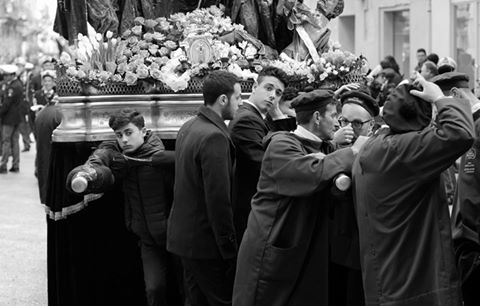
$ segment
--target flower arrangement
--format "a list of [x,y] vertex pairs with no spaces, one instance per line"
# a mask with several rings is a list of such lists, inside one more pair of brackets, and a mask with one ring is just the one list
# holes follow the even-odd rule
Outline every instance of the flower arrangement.
[[125,45],[114,38],[112,32],[107,32],[105,37],[98,33],[90,37],[79,34],[76,44],[73,48],[67,47],[60,57],[59,65],[67,68],[66,73],[67,77],[77,80],[84,84],[91,84],[97,86],[102,86],[109,82],[118,82],[122,81],[122,77],[116,73],[117,67],[116,59],[125,47]]
[[[263,66],[272,65],[283,69],[293,82],[305,82],[319,84],[325,81],[341,80],[345,75],[360,68],[363,62],[361,58],[347,51],[340,50],[338,46],[331,45],[329,51],[321,55],[320,62],[314,63],[311,59],[303,61],[296,61],[283,54],[277,59],[265,59],[263,44],[250,36],[241,25],[232,24],[230,17],[224,17],[221,9],[215,6],[209,8],[199,9],[192,12],[172,14],[169,18],[145,19],[138,16],[134,21],[134,26],[122,34],[120,39],[113,38],[110,31],[104,36],[97,34],[90,38],[80,34],[75,48],[62,56],[60,62],[67,67],[66,75],[83,83],[101,86],[110,82],[121,82],[127,85],[134,85],[140,82],[155,84],[160,83],[176,92],[187,88],[192,77],[205,77],[211,70],[222,69],[232,72],[244,80],[255,79]],[[211,51],[207,60],[190,61],[187,54],[193,37],[200,36],[206,40]]]

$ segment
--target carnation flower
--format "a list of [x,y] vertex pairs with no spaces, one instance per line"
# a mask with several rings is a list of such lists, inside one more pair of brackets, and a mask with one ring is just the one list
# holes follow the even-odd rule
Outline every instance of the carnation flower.
[[67,76],[74,77],[76,77],[78,74],[78,72],[75,67],[71,66],[72,67],[68,67],[66,71]]
[[154,45],[155,46],[150,46],[148,50],[150,54],[154,56],[157,55],[159,49],[158,46]]
[[138,43],[139,39],[139,38],[135,36],[132,36],[128,38],[128,44],[130,45],[134,45]]
[[157,21],[151,19],[147,19],[144,24],[146,29],[151,30],[153,31],[155,27],[158,23]]
[[154,32],[152,37],[155,41],[160,42],[164,40],[165,40],[166,37],[164,37],[166,36],[158,32]]
[[163,32],[167,32],[170,30],[171,26],[171,25],[167,20],[165,17],[161,17],[156,19],[157,23],[157,26],[154,28],[156,29]]
[[132,27],[131,31],[132,31],[133,34],[137,36],[141,36],[142,32],[142,27],[143,26],[140,25]]
[[162,74],[160,70],[158,69],[160,68],[152,68],[151,66],[150,70],[150,74],[152,77],[153,78],[160,81],[162,80]]
[[159,54],[162,56],[164,56],[169,55],[171,51],[170,49],[165,47],[161,47],[159,50]]
[[141,48],[139,49],[148,49],[149,45],[148,42],[147,42],[144,40],[140,40],[137,45],[139,45],[137,46]]
[[127,38],[132,35],[132,31],[129,29],[128,29],[122,33],[122,38]]
[[76,75],[77,78],[79,79],[83,79],[87,77],[87,75],[84,71],[80,70],[79,70]]
[[149,67],[151,72],[151,70],[160,69],[160,65],[158,63],[154,62],[152,62]]
[[111,78],[111,81],[117,83],[121,82],[122,80],[122,76],[118,74],[114,74]]
[[131,86],[136,84],[138,78],[137,75],[129,71],[125,73],[124,81],[127,85]]
[[164,46],[172,50],[176,49],[178,45],[173,41],[169,40],[164,42]]
[[144,79],[148,77],[149,75],[148,67],[146,66],[147,65],[141,64],[137,66],[137,68],[136,72],[139,79]]
[[100,72],[98,76],[98,77],[102,83],[105,83],[109,81],[112,75],[113,74],[107,71],[100,71]]
[[126,62],[124,62],[120,63],[117,67],[117,72],[122,75],[127,71],[128,67]]
[[117,58],[117,62],[118,64],[122,63],[126,63],[128,61],[128,57],[126,55],[122,55]]
[[134,20],[134,24],[137,26],[146,24],[145,23],[145,19],[142,17],[137,17]]
[[143,35],[143,39],[148,42],[151,42],[153,39],[153,33],[146,33]]
[[136,45],[131,48],[131,52],[134,54],[138,53],[140,51],[140,47],[137,45]]

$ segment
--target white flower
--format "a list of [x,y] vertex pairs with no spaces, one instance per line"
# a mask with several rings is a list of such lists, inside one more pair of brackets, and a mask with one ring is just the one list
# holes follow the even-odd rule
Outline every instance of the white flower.
[[113,32],[109,31],[106,32],[106,37],[107,39],[111,39],[113,36]]
[[320,75],[320,79],[321,81],[325,80],[328,76],[328,73],[325,72]]
[[333,70],[332,74],[334,75],[338,75],[338,71],[337,70]]

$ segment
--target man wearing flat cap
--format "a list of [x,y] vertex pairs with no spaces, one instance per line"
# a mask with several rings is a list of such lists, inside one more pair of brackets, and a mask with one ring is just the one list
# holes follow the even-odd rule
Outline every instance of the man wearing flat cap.
[[450,72],[439,76],[435,81],[441,87],[445,94],[470,101],[475,126],[476,136],[473,146],[461,157],[458,173],[457,187],[453,200],[453,206],[451,219],[453,242],[457,264],[462,280],[462,293],[465,306],[480,305],[480,293],[478,289],[478,285],[480,281],[480,166],[480,102],[470,90],[468,85],[468,75],[454,72]]
[[[353,194],[350,188],[344,191],[333,188],[331,193],[333,206],[330,215],[330,250],[329,283],[330,293],[329,298],[331,305],[364,305],[364,297],[360,263],[360,258],[358,230],[353,201]],[[374,117],[378,116],[379,110],[377,102],[370,94],[369,89],[363,86],[355,90],[346,91],[340,98],[342,108],[339,122],[341,127],[335,134],[342,134],[343,143],[338,145],[349,146],[360,136],[370,136],[375,123]]]
[[0,109],[0,120],[2,123],[2,127],[1,131],[2,135],[2,152],[3,154],[0,163],[0,174],[4,174],[7,173],[7,165],[10,155],[13,157],[12,164],[10,171],[13,172],[18,172],[19,170],[20,155],[19,144],[19,127],[22,120],[23,85],[19,79],[15,77],[18,68],[14,65],[4,65],[3,69],[6,75],[5,91],[3,91],[2,102]]
[[[422,91],[409,84],[398,86],[388,98],[383,108],[383,119],[389,127],[378,131],[365,143],[353,165],[353,186],[355,193],[355,206],[360,238],[360,257],[366,305],[415,306],[461,306],[460,281],[453,253],[448,206],[441,175],[455,160],[468,150],[473,142],[474,130],[470,106],[467,101],[444,96],[440,88],[433,83],[420,78],[416,83],[422,87]],[[433,104],[438,108],[437,125],[431,124]]]
[[328,238],[329,193],[334,177],[342,173],[350,174],[352,164],[356,153],[361,145],[357,143],[351,147],[334,151],[333,145],[326,140],[332,139],[337,113],[332,91],[316,90],[311,92],[302,94],[293,100],[291,105],[295,109],[298,126],[294,132],[278,132],[268,135],[263,142],[266,149],[261,168],[257,191],[252,200],[251,209],[246,230],[239,251],[233,297],[233,306],[272,305],[297,305],[301,306],[328,305],[328,267],[329,261]]

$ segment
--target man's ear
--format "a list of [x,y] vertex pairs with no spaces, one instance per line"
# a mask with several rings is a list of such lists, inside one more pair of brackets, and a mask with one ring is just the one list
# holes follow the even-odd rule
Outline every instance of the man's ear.
[[144,137],[146,135],[147,131],[146,127],[143,127],[141,130],[141,131]]
[[217,102],[219,102],[221,106],[225,106],[228,102],[228,97],[224,94],[221,95],[217,98]]

